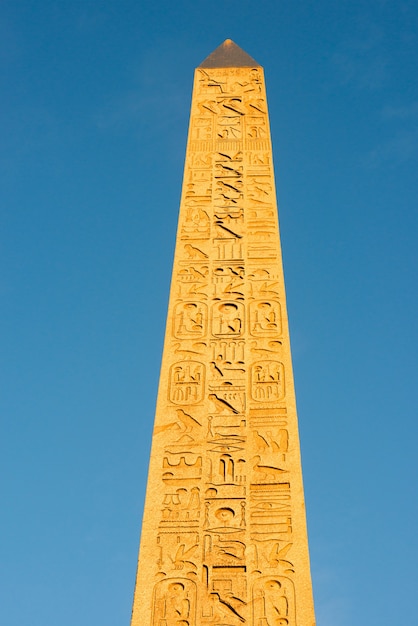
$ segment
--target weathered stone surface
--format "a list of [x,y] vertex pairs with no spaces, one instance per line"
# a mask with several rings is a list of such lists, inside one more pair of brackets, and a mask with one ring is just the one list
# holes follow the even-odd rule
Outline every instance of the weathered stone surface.
[[137,579],[131,626],[314,626],[314,619],[296,410],[269,127],[263,69],[228,39],[196,70],[177,239],[142,532]]

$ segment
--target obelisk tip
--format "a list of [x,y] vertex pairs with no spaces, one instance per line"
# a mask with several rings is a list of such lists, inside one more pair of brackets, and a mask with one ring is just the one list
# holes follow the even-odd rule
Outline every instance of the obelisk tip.
[[236,44],[233,40],[228,38],[205,59],[199,67],[204,68],[215,68],[238,67],[261,67],[258,63]]

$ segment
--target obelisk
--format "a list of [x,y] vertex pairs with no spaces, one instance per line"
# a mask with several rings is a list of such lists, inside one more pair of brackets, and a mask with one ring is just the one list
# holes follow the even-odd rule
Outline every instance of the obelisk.
[[196,69],[169,306],[152,447],[131,626],[315,626],[312,592],[295,398],[276,203],[270,134],[263,68],[231,40],[226,40]]

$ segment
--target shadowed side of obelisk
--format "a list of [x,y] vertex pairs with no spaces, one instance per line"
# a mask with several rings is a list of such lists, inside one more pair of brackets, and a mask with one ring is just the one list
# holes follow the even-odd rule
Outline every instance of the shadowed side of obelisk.
[[231,40],[227,40],[196,68],[177,237],[148,481],[132,620],[132,626],[314,626],[314,620],[296,410],[277,213],[271,145],[263,69]]

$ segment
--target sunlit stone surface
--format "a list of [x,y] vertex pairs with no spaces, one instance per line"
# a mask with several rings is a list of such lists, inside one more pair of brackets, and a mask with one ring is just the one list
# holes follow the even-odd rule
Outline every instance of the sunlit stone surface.
[[131,626],[315,626],[311,584],[296,409],[280,245],[270,135],[263,69],[231,40],[227,40],[196,69],[174,265],[152,448],[132,619]]

